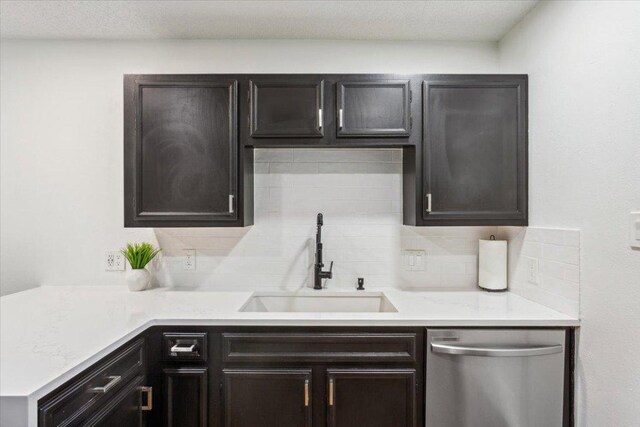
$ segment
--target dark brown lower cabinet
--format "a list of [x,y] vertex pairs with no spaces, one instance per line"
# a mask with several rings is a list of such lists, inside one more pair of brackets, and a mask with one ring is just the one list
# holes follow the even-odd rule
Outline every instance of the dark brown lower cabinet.
[[328,427],[351,427],[356,426],[379,427],[417,427],[416,404],[416,371],[412,369],[327,369],[328,395],[327,399],[328,411]]
[[311,385],[312,373],[311,369],[225,369],[223,373],[224,383],[224,415],[226,427],[281,427],[290,426],[295,427],[311,427]]
[[165,412],[166,427],[203,427],[207,426],[207,412],[208,408],[207,383],[207,368],[195,367],[182,367],[178,368],[167,368],[163,370]]

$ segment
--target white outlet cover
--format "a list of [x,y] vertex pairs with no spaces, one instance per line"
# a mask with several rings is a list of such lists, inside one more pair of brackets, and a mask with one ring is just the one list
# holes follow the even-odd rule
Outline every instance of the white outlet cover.
[[406,271],[424,271],[426,263],[426,252],[423,250],[403,250],[402,254],[403,262],[403,269]]
[[631,212],[629,222],[629,243],[632,248],[640,249],[640,212]]
[[183,269],[186,270],[196,270],[196,250],[194,249],[185,249],[183,252]]
[[125,271],[125,260],[124,256],[121,252],[117,251],[105,251],[104,258],[104,271]]

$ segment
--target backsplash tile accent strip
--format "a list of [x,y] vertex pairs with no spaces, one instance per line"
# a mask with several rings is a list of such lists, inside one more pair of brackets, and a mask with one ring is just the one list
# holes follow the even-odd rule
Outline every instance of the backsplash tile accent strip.
[[[410,227],[402,225],[402,151],[397,149],[285,149],[255,149],[255,225],[245,228],[217,229],[154,229],[156,236],[163,249],[163,258],[158,262],[157,281],[160,286],[223,290],[266,289],[298,289],[311,285],[314,256],[315,220],[317,212],[323,212],[325,220],[323,235],[326,262],[334,261],[334,278],[327,282],[329,288],[355,288],[358,277],[365,277],[365,287],[395,287],[409,289],[476,289],[478,240],[498,233],[497,227]],[[425,250],[426,262],[424,271],[403,271],[401,253],[403,249]],[[197,271],[183,271],[181,259],[183,249],[197,249]]]
[[[509,287],[511,291],[533,301],[547,306],[571,316],[579,317],[580,277],[580,234],[579,230],[572,229],[501,227],[501,236],[509,240],[508,262],[509,266]],[[537,283],[531,283],[528,279],[528,263],[530,259],[537,261],[538,265]]]

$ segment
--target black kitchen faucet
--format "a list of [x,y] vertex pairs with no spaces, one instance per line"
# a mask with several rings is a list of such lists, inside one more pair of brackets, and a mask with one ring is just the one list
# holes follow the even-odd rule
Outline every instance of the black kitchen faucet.
[[323,217],[322,213],[318,213],[317,216],[316,249],[315,255],[314,276],[314,289],[318,290],[322,289],[322,279],[332,279],[332,273],[333,261],[331,262],[329,271],[323,271],[322,268],[324,267],[322,255],[322,251],[323,245],[321,239],[321,230],[323,223]]

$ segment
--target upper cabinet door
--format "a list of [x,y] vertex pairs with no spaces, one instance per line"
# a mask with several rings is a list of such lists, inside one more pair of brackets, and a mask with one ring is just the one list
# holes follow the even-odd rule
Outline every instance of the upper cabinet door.
[[211,77],[207,79],[193,80],[167,77],[146,79],[141,76],[132,83],[125,78],[125,89],[134,93],[125,94],[131,102],[125,102],[125,226],[211,226],[221,222],[237,220],[237,169],[238,165],[237,132],[237,80]]
[[323,103],[324,81],[319,79],[309,79],[299,80],[291,77],[286,80],[254,79],[250,82],[250,136],[254,138],[291,138],[310,137],[319,138],[324,135],[323,116]]
[[428,225],[527,225],[527,76],[450,76],[444,79],[440,78],[424,82],[423,137],[424,141],[423,160],[423,218]]
[[406,137],[410,136],[411,122],[410,107],[411,99],[410,84],[409,80],[363,80],[359,81],[343,81],[337,83],[337,137]]

